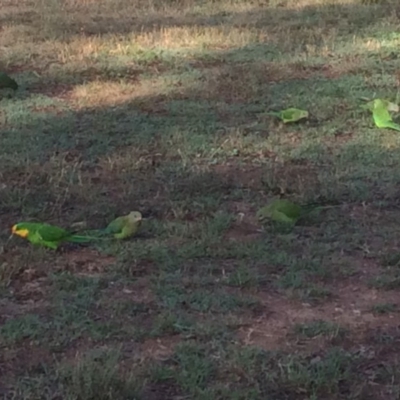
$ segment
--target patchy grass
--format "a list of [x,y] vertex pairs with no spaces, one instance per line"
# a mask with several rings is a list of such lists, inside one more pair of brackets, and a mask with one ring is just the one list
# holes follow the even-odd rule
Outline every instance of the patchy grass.
[[[215,399],[394,399],[399,397],[397,308],[399,303],[398,202],[400,139],[394,131],[375,129],[370,116],[360,108],[364,98],[383,97],[396,102],[399,97],[398,23],[399,7],[396,1],[315,0],[258,2],[242,0],[207,1],[37,0],[3,3],[0,12],[0,67],[18,81],[20,88],[13,96],[0,99],[0,382],[0,397],[20,399]],[[146,219],[137,238],[121,242],[100,242],[90,246],[65,246],[56,252],[34,247],[19,239],[9,239],[10,227],[15,221],[40,220],[68,227],[85,226],[94,229],[131,210],[140,210]],[[302,203],[317,202],[336,206],[311,214],[290,230],[257,221],[256,210],[278,195]],[[265,112],[289,107],[308,109],[310,118],[300,123],[284,125]]]
[[373,312],[379,314],[385,314],[390,313],[397,312],[397,305],[392,303],[379,303],[381,304],[377,304],[372,307]]
[[312,338],[323,335],[324,336],[328,336],[334,338],[340,336],[344,334],[345,330],[339,326],[329,321],[317,320],[306,323],[295,325],[294,332],[298,334],[308,338]]

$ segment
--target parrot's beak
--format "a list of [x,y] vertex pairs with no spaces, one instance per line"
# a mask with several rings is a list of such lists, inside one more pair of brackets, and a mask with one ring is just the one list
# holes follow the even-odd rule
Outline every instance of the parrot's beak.
[[16,234],[17,230],[17,226],[15,225],[13,226],[12,226],[11,230],[12,234]]

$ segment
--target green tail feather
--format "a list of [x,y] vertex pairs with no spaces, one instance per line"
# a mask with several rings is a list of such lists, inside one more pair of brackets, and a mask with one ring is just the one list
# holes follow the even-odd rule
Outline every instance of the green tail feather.
[[91,236],[77,235],[71,235],[68,239],[69,242],[78,243],[87,243],[99,240],[103,240],[107,238],[104,238]]
[[400,131],[400,125],[396,123],[392,122],[391,122],[387,124],[387,127],[391,128],[397,131]]
[[90,237],[94,239],[99,239],[111,233],[105,228],[101,229],[88,230],[84,231],[85,237]]
[[310,203],[303,206],[303,208],[302,216],[305,215],[306,215],[314,211],[328,209],[338,207],[341,205],[339,204],[330,204],[332,205],[327,204],[323,205],[319,203]]

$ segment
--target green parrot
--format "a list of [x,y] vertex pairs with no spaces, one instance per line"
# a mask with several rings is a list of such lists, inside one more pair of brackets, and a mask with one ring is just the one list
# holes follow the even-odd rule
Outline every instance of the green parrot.
[[276,199],[266,206],[262,207],[257,213],[257,217],[261,220],[268,218],[274,221],[283,223],[292,224],[296,224],[298,220],[308,214],[317,209],[320,209],[332,207],[333,206],[320,206],[316,204],[310,204],[303,206],[301,206],[286,199]]
[[134,236],[138,231],[141,225],[143,218],[141,213],[137,211],[131,211],[128,215],[119,217],[112,221],[103,231],[104,233],[109,234],[113,234],[114,238],[119,239],[125,239]]
[[14,225],[11,230],[13,234],[28,240],[33,244],[50,248],[56,250],[62,242],[81,243],[87,243],[97,239],[92,237],[76,235],[75,234],[64,229],[56,226],[44,223],[25,222],[21,222]]
[[268,218],[277,222],[283,222],[292,224],[297,222],[297,221],[301,216],[303,211],[302,207],[288,200],[284,199],[276,199],[269,204],[263,207],[257,212],[257,218],[262,219]]
[[361,104],[361,108],[373,112],[376,102],[376,100],[380,100],[376,104],[383,106],[389,111],[398,113],[400,108],[399,107],[396,103],[391,102],[385,99],[375,99],[370,101],[369,102],[367,98],[360,98],[363,100],[368,102],[362,105]]
[[284,123],[296,122],[302,119],[307,118],[308,118],[309,114],[308,111],[303,110],[295,108],[290,108],[277,112],[268,112],[267,115],[275,116],[276,117],[280,118],[283,122]]
[[0,72],[0,89],[11,89],[16,90],[18,89],[18,85],[17,82],[5,73],[1,71]]
[[388,102],[381,99],[375,99],[373,102],[373,106],[372,111],[373,117],[375,124],[378,128],[388,128],[393,129],[400,132],[400,125],[394,122],[393,121],[391,116],[389,110]]

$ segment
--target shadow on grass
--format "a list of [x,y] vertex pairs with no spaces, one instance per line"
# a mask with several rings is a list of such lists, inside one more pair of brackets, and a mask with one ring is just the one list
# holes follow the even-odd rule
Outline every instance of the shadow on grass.
[[[119,257],[112,273],[124,276],[110,293],[127,296],[118,302],[110,295],[103,296],[103,318],[97,301],[104,288],[89,280],[64,277],[53,288],[60,302],[51,302],[53,309],[48,325],[30,316],[9,324],[7,333],[12,340],[31,336],[43,338],[43,329],[58,323],[58,330],[51,329],[69,344],[72,332],[76,341],[87,335],[94,340],[106,340],[124,333],[109,315],[117,316],[124,327],[140,326],[136,332],[127,331],[121,340],[142,340],[150,335],[143,321],[152,320],[162,307],[166,308],[153,326],[152,335],[195,334],[207,344],[216,339],[215,329],[224,338],[227,326],[203,326],[203,334],[194,322],[185,320],[186,312],[197,323],[197,312],[224,313],[247,306],[247,312],[258,305],[237,295],[245,288],[274,283],[284,289],[302,289],[308,302],[311,296],[327,297],[328,292],[316,284],[336,277],[334,270],[347,253],[355,253],[361,246],[377,253],[389,242],[400,217],[397,212],[382,214],[382,208],[396,206],[398,196],[400,139],[390,131],[374,129],[369,115],[359,109],[360,97],[384,96],[394,98],[396,60],[376,61],[362,48],[355,57],[344,53],[349,63],[341,66],[341,55],[331,63],[317,55],[304,60],[281,57],[277,47],[255,42],[250,45],[228,51],[209,51],[196,55],[156,59],[156,69],[145,70],[154,60],[143,64],[133,81],[123,76],[130,68],[108,63],[103,82],[90,88],[90,80],[96,81],[96,73],[67,75],[59,81],[57,72],[51,69],[36,79],[34,89],[19,92],[15,98],[2,100],[0,104],[0,221],[7,231],[0,238],[8,238],[8,226],[17,220],[36,218],[65,225],[82,220],[101,225],[113,215],[137,209],[154,217],[149,245],[139,241],[126,242],[109,251]],[[259,380],[259,392],[296,397],[298,387],[309,396],[336,390],[347,375],[347,360],[332,354],[327,362],[322,356],[311,364],[308,359],[285,360],[287,371],[275,367],[283,364],[278,360],[264,366],[265,377],[252,374],[244,381],[242,398],[248,398],[247,386],[254,386],[253,375]],[[253,213],[273,194],[282,192],[301,201],[318,200],[321,196],[340,203],[355,202],[355,206],[320,220],[320,225],[296,231],[297,236],[261,235]],[[212,380],[214,368],[209,362],[209,354],[187,346],[177,350],[172,361],[177,368],[162,367],[153,377],[156,383],[172,376],[186,393],[196,393],[197,378],[206,383]],[[326,18],[337,9],[357,25],[371,22],[371,17],[363,19],[348,8],[336,6],[318,9],[308,8],[297,14],[288,10],[277,10],[273,15],[249,14],[256,28],[278,17],[289,25],[289,40],[301,23],[318,28],[322,10]],[[265,111],[290,106],[305,108],[311,112],[310,119],[300,124],[285,126],[264,115]],[[155,278],[154,304],[139,300],[133,302],[136,287],[129,289],[128,277]],[[82,392],[79,378],[87,376],[95,389],[98,370],[70,369],[64,378],[75,396]],[[360,210],[362,201],[371,202],[377,208],[362,214]],[[87,82],[88,89],[79,95],[74,90],[76,85]],[[100,85],[110,81],[117,84],[115,92]],[[27,253],[27,265],[41,262]],[[294,364],[299,378],[294,379],[289,368]],[[247,369],[230,363],[221,358],[238,372]],[[114,386],[123,392],[126,388],[117,381]],[[259,369],[250,356],[249,366]],[[301,45],[300,41],[294,40],[293,49]],[[217,18],[238,18],[228,14]],[[235,224],[241,227],[235,231],[229,231]],[[136,319],[127,318],[128,310]],[[151,306],[154,314],[146,315]]]
[[[359,109],[360,97],[371,97],[379,91],[387,97],[393,96],[395,62],[387,63],[385,72],[365,54],[354,69],[316,62],[309,67],[308,63],[272,62],[268,56],[262,57],[262,47],[256,45],[223,52],[208,52],[208,61],[201,57],[191,59],[186,74],[174,69],[159,73],[156,78],[162,81],[149,93],[131,86],[122,101],[107,103],[108,92],[101,94],[101,86],[86,94],[105,100],[95,105],[71,106],[68,95],[58,97],[56,84],[51,92],[45,85],[41,93],[22,91],[13,99],[2,99],[1,155],[2,197],[0,211],[3,215],[44,216],[51,214],[72,216],[76,211],[81,217],[83,209],[91,214],[104,213],[108,206],[116,209],[138,207],[160,208],[164,213],[183,203],[198,203],[199,196],[223,199],[227,185],[232,194],[239,188],[247,188],[251,177],[246,171],[248,163],[263,165],[262,172],[255,175],[257,192],[264,186],[262,176],[276,187],[292,185],[292,192],[307,197],[317,190],[327,197],[341,197],[362,200],[374,199],[376,192],[398,194],[393,188],[400,176],[393,168],[398,158],[398,139],[389,133],[373,129],[369,116]],[[312,116],[307,123],[285,127],[263,114],[266,110],[279,109],[294,106],[308,109]],[[290,175],[274,176],[277,159],[279,164],[292,165]],[[230,168],[219,168],[218,164],[230,162],[236,178],[224,184]],[[364,67],[372,75],[380,73],[380,84],[371,83],[362,73]],[[142,88],[155,83],[144,76],[139,80]],[[213,211],[219,207],[219,201],[211,201]],[[120,89],[124,90],[125,83],[122,79]],[[311,163],[319,165],[317,172]]]

